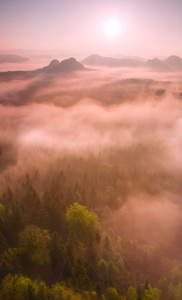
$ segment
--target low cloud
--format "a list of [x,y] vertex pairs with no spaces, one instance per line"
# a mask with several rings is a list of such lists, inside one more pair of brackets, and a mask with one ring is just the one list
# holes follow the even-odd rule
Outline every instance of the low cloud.
[[[1,79],[0,84],[1,89],[0,96],[0,180],[2,191],[9,185],[16,183],[17,178],[26,172],[37,168],[43,177],[47,172],[48,168],[66,155],[88,156],[91,152],[95,155],[115,151],[121,148],[121,155],[125,166],[146,172],[149,170],[155,174],[155,170],[166,172],[168,177],[181,178],[182,174],[181,150],[182,146],[182,131],[181,100],[179,96],[181,92],[180,78],[169,74],[165,74],[166,78],[162,81],[161,74],[153,73],[138,73],[130,71],[120,74],[118,70],[107,71],[103,69],[74,73],[58,77],[38,76],[32,78],[16,79],[5,81]],[[127,229],[137,239],[137,230],[145,243],[149,238],[146,233],[150,232],[150,238],[155,245],[159,239],[159,235],[164,237],[165,243],[172,239],[172,230],[177,228],[181,220],[181,204],[179,200],[182,191],[166,194],[166,190],[159,187],[160,193],[156,196],[144,194],[134,189],[127,201],[116,215],[114,221],[110,220],[112,226],[120,226]],[[136,193],[135,198],[132,193]]]

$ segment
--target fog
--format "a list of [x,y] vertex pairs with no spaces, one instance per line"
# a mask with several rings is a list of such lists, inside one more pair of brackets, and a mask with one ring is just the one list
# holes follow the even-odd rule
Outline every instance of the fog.
[[[79,157],[87,157],[91,153],[95,156],[103,157],[103,162],[107,151],[114,151],[119,148],[125,153],[129,149],[129,154],[122,154],[124,163],[130,167],[135,166],[139,169],[144,170],[167,172],[167,176],[173,177],[174,181],[182,176],[182,162],[181,158],[182,140],[182,107],[180,74],[160,74],[152,72],[131,70],[106,69],[102,68],[58,76],[38,75],[31,78],[13,78],[7,81],[1,77],[0,86],[0,172],[1,194],[9,186],[14,186],[21,175],[38,169],[44,178],[51,166],[56,165],[57,161],[68,155]],[[137,238],[137,232],[140,232],[140,240],[147,230],[153,232],[150,236],[154,243],[160,240],[158,236],[163,236],[166,242],[172,239],[172,232],[181,223],[181,195],[182,191],[178,188],[169,191],[162,187],[157,195],[149,195],[141,190],[132,189],[124,204],[114,217],[107,221],[113,226],[124,228]],[[139,156],[131,157],[131,150],[138,145],[144,145],[144,151]]]

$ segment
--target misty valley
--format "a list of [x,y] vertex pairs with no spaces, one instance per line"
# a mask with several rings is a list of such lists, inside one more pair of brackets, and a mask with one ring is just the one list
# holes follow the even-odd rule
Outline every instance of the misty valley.
[[172,56],[165,60],[156,59],[145,62],[136,60],[109,58],[93,55],[80,62],[73,58],[67,59],[60,62],[55,58],[46,66],[30,71],[14,71],[0,72],[0,299],[24,299],[79,300],[84,299],[107,300],[182,300],[182,161],[181,157],[182,141],[182,81],[181,73],[182,59]]

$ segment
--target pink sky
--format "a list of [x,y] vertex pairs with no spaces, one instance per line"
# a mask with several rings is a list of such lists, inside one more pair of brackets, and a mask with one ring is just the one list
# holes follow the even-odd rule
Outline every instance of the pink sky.
[[[1,0],[0,7],[0,49],[1,53],[16,51],[22,49],[37,50],[46,53],[57,52],[74,56],[79,55],[83,56],[95,53],[103,55],[112,55],[116,54],[141,56],[147,58],[158,56],[162,58],[174,54],[182,57],[182,0],[111,0],[91,0],[69,0],[65,1],[61,0],[34,0],[30,1],[16,0]],[[110,18],[117,18],[121,24],[121,33],[114,39],[108,39],[103,32],[103,23]]]

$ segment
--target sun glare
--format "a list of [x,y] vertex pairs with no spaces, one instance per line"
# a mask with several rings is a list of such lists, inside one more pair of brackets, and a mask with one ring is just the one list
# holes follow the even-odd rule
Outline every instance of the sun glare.
[[121,24],[118,19],[114,18],[109,18],[111,19],[106,20],[103,26],[103,28],[104,32],[107,37],[112,39],[118,37],[119,33],[120,35],[121,28]]

